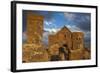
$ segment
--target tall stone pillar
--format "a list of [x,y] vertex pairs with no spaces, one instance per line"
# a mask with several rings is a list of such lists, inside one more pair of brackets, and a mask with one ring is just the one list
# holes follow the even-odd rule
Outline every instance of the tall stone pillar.
[[27,22],[26,27],[27,39],[27,43],[31,44],[34,43],[40,43],[42,39],[43,33],[43,23],[44,17],[40,15],[37,15],[31,12],[27,13]]

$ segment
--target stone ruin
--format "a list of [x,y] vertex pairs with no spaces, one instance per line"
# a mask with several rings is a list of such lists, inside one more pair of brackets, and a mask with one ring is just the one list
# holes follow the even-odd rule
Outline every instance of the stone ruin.
[[44,17],[40,15],[37,15],[31,12],[29,12],[27,13],[26,26],[26,30],[27,40],[25,44],[24,42],[22,49],[23,47],[22,51],[23,51],[22,55],[23,55],[22,59],[24,63],[33,62],[38,62],[53,61],[69,60],[77,60],[90,59],[90,51],[87,51],[84,47],[84,33],[82,32],[72,32],[65,26],[59,31],[54,35],[49,35],[48,40],[49,40],[48,43],[48,47],[45,47],[45,44],[44,46],[42,41],[43,35],[43,25]]

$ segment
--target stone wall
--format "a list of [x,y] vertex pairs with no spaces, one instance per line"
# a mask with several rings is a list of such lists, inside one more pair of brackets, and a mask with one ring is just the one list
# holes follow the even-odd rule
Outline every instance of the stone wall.
[[75,50],[70,50],[69,59],[70,60],[82,60],[83,58],[84,53],[83,49],[73,49]]
[[24,44],[23,47],[23,56],[22,54],[23,58],[22,56],[23,59],[22,59],[24,63],[33,62],[44,62],[49,60],[49,56],[47,50],[42,46],[44,45],[38,44]]

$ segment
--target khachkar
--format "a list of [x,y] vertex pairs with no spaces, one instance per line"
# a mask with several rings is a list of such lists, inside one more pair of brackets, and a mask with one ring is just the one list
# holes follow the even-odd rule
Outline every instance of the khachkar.
[[26,33],[27,37],[26,41],[28,41],[24,44],[23,45],[23,62],[40,62],[43,61],[41,62],[48,61],[48,54],[45,48],[42,43],[43,31],[43,25],[44,17],[40,15],[37,15],[31,12],[28,12],[26,18],[26,23],[27,21],[26,26]]

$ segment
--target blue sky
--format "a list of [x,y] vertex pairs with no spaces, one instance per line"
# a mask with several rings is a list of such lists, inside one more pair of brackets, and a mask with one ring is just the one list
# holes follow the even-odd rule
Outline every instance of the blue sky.
[[[92,34],[90,32],[91,28],[90,30],[91,26],[91,14],[89,13],[83,13],[69,12],[60,12],[46,11],[30,11],[33,12],[35,14],[43,15],[44,17],[44,32],[45,30],[44,35],[44,42],[48,43],[46,42],[48,42],[47,38],[48,40],[48,35],[52,33],[56,33],[58,31],[63,27],[65,26],[69,28],[72,32],[79,31],[85,32],[84,33],[85,37],[84,38],[85,42],[85,46],[89,48],[90,48],[90,43],[91,39],[90,35]],[[25,27],[26,25],[26,16],[25,16],[28,10],[23,10],[23,34],[26,30],[25,29],[27,28]]]

